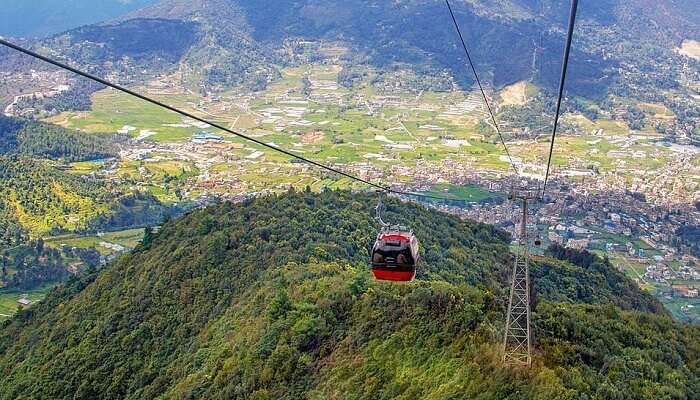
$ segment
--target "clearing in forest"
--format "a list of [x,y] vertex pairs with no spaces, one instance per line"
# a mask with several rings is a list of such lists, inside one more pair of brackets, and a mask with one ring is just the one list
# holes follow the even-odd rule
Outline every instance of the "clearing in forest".
[[527,82],[521,81],[514,84],[507,86],[502,90],[500,94],[501,100],[501,106],[505,106],[510,105],[520,106],[526,104],[528,98],[530,94],[530,88]]
[[700,42],[693,40],[684,40],[681,46],[681,48],[677,51],[681,54],[694,59],[700,61]]

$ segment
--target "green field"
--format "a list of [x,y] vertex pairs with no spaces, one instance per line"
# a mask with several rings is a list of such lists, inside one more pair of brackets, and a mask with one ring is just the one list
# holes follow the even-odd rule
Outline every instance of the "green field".
[[[470,92],[423,92],[419,95],[405,90],[382,94],[381,89],[372,87],[369,77],[353,89],[339,87],[335,90],[313,89],[311,94],[332,93],[342,99],[340,107],[335,100],[321,101],[311,100],[301,93],[303,76],[315,81],[335,81],[340,66],[314,64],[284,69],[280,80],[271,84],[268,89],[241,101],[231,101],[240,95],[234,91],[222,93],[217,100],[189,94],[173,95],[154,95],[157,99],[236,129],[245,129],[247,134],[320,162],[339,165],[366,162],[380,168],[396,165],[413,168],[422,165],[436,165],[446,160],[457,161],[472,169],[505,172],[509,167],[500,144],[485,141],[475,128],[480,116],[474,111],[445,114],[449,108],[466,100]],[[557,142],[553,162],[560,169],[594,170],[603,173],[613,171],[628,171],[632,175],[639,170],[654,171],[671,161],[667,150],[643,140],[626,143],[630,128],[623,122],[603,119],[590,120],[580,115],[568,114],[565,119],[578,125],[584,132],[564,136]],[[155,133],[144,141],[167,143],[182,143],[199,129],[192,126],[177,127],[185,122],[180,116],[111,90],[103,90],[93,96],[93,111],[85,113],[66,113],[53,117],[50,121],[90,132],[113,132],[125,126],[134,127],[130,134],[135,137],[144,131]],[[149,175],[141,177],[137,163],[125,163],[119,170],[119,176],[137,181],[147,179],[147,189],[163,201],[175,201],[173,195],[167,192],[160,182],[165,174],[177,175],[182,161],[144,163]],[[544,164],[548,145],[546,139],[538,141],[520,140],[509,144],[512,155],[533,166]],[[257,165],[242,173],[233,171],[220,163],[215,163],[216,171],[236,175],[257,190],[262,188],[259,182],[247,181],[260,176]],[[308,126],[297,125],[285,113],[288,107],[304,107],[302,118],[315,124]],[[244,157],[261,148],[219,131],[227,141],[244,142],[248,149],[232,150],[229,154]],[[371,107],[365,99],[377,95],[389,95],[400,101]],[[274,107],[285,125],[276,130],[277,123],[264,120],[263,113]],[[642,104],[646,112],[666,116],[670,111],[656,104]],[[266,151],[261,161],[287,163],[288,157]],[[94,172],[94,165],[76,164],[73,171],[80,173]],[[290,183],[288,177],[267,177],[267,183]],[[300,105],[289,104],[288,98],[309,100]],[[322,133],[318,138],[308,142],[304,135]],[[637,152],[637,156],[611,153],[620,151]],[[591,136],[601,128],[606,136]],[[461,145],[451,144],[445,139],[463,141]],[[465,201],[479,201],[478,197],[471,200],[467,194]],[[403,177],[391,177],[399,182]]]
[[625,257],[616,253],[596,252],[601,256],[608,255],[613,265],[623,268],[625,275],[631,279],[638,282],[643,289],[650,291],[654,291],[655,287],[651,284],[647,283],[642,279],[646,271],[646,265],[632,261]]
[[18,310],[18,300],[26,295],[26,298],[33,302],[42,300],[46,295],[55,285],[48,285],[37,289],[26,291],[17,291],[0,289],[0,322],[12,316]]
[[501,199],[505,197],[503,194],[490,192],[476,185],[470,185],[462,186],[447,184],[434,185],[430,191],[424,193],[432,196],[445,197],[457,201],[462,201],[468,203],[477,203]]
[[[93,95],[93,110],[88,113],[67,113],[52,117],[49,121],[73,128],[81,129],[88,132],[113,132],[127,125],[143,129],[161,128],[163,124],[175,124],[181,122],[181,117],[164,109],[110,89],[106,89]],[[166,101],[171,104],[177,103],[176,99],[168,97]]]
[[[670,311],[675,318],[681,321],[698,324],[700,323],[700,299],[690,299],[678,298],[666,299],[668,298],[659,298],[666,308],[666,309]],[[685,312],[680,310],[681,308],[688,305],[694,306]]]
[[[195,133],[203,129],[192,126],[187,127],[167,126],[165,125],[179,125],[183,123],[183,119],[180,115],[120,92],[108,89],[93,94],[93,108],[91,112],[63,113],[46,120],[50,122],[91,133],[113,133],[127,126],[135,128],[128,133],[133,137],[138,137],[142,131],[150,131],[155,133],[147,138],[151,141],[164,142],[173,142],[187,140]],[[233,122],[233,118],[216,118],[199,112],[191,106],[197,98],[181,95],[157,96],[153,95],[151,97],[177,107],[224,124]]]
[[[697,324],[700,323],[700,299],[690,299],[675,297],[667,297],[666,294],[670,289],[668,285],[643,280],[643,276],[646,271],[646,265],[632,260],[619,253],[606,253],[599,251],[593,251],[600,256],[608,255],[613,265],[623,268],[625,275],[639,284],[642,289],[647,291],[655,296],[675,318],[681,321]],[[684,284],[692,286],[698,282],[692,281],[673,281],[674,284]],[[689,305],[693,306],[683,311],[682,308]]]
[[143,229],[131,229],[122,231],[104,233],[102,237],[95,235],[86,236],[76,235],[63,235],[46,238],[45,243],[50,246],[55,248],[59,248],[63,245],[80,248],[94,248],[103,254],[111,254],[113,251],[104,247],[100,246],[100,242],[105,242],[118,244],[127,248],[133,248],[143,239]]

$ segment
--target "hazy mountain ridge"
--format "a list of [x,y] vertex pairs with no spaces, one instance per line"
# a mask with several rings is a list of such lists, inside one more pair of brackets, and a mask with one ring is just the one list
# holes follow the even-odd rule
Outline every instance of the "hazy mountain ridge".
[[[384,68],[400,63],[428,74],[435,74],[447,69],[460,83],[469,84],[473,81],[464,64],[465,60],[444,2],[435,0],[385,1],[359,1],[281,0],[273,3],[248,0],[198,0],[194,2],[167,0],[108,23],[67,32],[47,41],[44,45],[74,59],[77,55],[75,48],[102,48],[107,37],[132,44],[139,42],[125,37],[133,24],[144,19],[188,21],[174,37],[183,46],[168,59],[172,71],[178,60],[193,69],[203,82],[214,88],[230,87],[246,82],[255,87],[277,77],[275,65],[294,63],[282,50],[289,39],[339,42],[352,48],[350,59]],[[691,1],[675,2],[668,0],[660,2],[607,0],[603,2],[581,4],[579,22],[570,73],[571,92],[600,98],[610,87],[626,86],[627,76],[620,82],[619,70],[622,65],[649,57],[647,65],[653,70],[666,71],[666,66],[654,67],[660,53],[664,57],[679,58],[673,51],[682,40],[700,35],[700,23],[694,9],[699,7]],[[532,0],[525,2],[453,1],[453,6],[478,66],[485,78],[499,86],[522,80],[531,80],[545,87],[555,87],[558,77],[569,1]],[[168,37],[142,37],[155,57],[172,47]],[[168,71],[168,67],[145,63],[143,67],[158,72]],[[96,51],[92,60],[76,58],[76,62],[99,63],[101,54]],[[115,57],[129,55],[129,50],[114,53]],[[197,24],[196,33],[191,32],[193,22]]]
[[16,36],[39,37],[53,34],[85,24],[97,23],[140,8],[158,0],[65,0],[58,2],[51,0],[33,0],[31,1],[7,1],[0,13],[0,35],[9,36]]
[[198,41],[198,25],[194,22],[163,19],[150,19],[138,18],[116,24],[94,25],[82,27],[44,40],[40,46],[50,49],[61,48],[61,57],[77,65],[86,66],[90,69],[102,72],[121,72],[128,79],[129,75],[140,74],[140,70],[147,69],[156,72],[161,70],[174,68],[190,48]]

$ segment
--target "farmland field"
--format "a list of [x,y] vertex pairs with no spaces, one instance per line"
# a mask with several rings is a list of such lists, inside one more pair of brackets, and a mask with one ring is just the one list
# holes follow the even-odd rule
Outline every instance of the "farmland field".
[[114,232],[105,232],[102,236],[92,235],[88,236],[74,235],[65,235],[50,237],[45,239],[45,243],[50,247],[59,248],[65,245],[70,247],[85,248],[95,248],[103,254],[111,254],[111,250],[102,246],[100,243],[112,243],[129,248],[134,248],[143,239],[143,229],[131,229],[127,230]]
[[18,310],[18,300],[26,296],[29,301],[36,302],[42,300],[53,287],[53,285],[49,285],[40,288],[27,291],[19,291],[0,289],[0,322],[12,316]]
[[[386,97],[366,83],[350,90],[335,84],[339,67],[330,65],[313,65],[285,69],[281,80],[271,84],[267,90],[257,93],[239,93],[231,91],[209,98],[199,98],[189,94],[154,96],[158,99],[238,130],[265,143],[285,149],[316,161],[337,165],[357,165],[368,164],[380,169],[436,167],[446,161],[459,162],[467,171],[503,173],[508,171],[508,161],[499,143],[486,141],[475,127],[482,113],[478,96],[470,92],[422,92],[418,95],[398,92]],[[218,132],[225,142],[240,146],[217,152],[218,160],[205,163],[205,158],[214,159],[213,154],[201,154],[188,143],[193,134],[202,130],[215,130],[111,90],[95,93],[93,111],[86,113],[64,113],[50,120],[93,133],[125,130],[145,145],[159,145],[171,150],[143,162],[123,161],[117,175],[137,181],[144,180],[149,191],[165,202],[177,200],[159,182],[168,176],[179,175],[185,167],[192,171],[189,177],[196,180],[214,172],[219,179],[237,178],[240,187],[256,190],[266,187],[284,187],[297,181],[289,178],[288,156],[280,155],[224,132]],[[572,169],[577,173],[602,174],[613,172],[631,175],[657,170],[670,162],[669,150],[652,142],[640,133],[639,137],[629,137],[629,127],[622,121],[603,119],[593,121],[579,115],[567,114],[564,119],[575,123],[583,130],[578,135],[563,135],[556,144],[553,162],[557,172]],[[514,158],[522,170],[539,175],[548,149],[547,137],[536,140],[518,140],[507,143]],[[518,104],[537,93],[537,89],[524,82],[506,88],[500,95],[510,104]],[[639,106],[648,113],[663,117],[673,117],[669,110],[658,104],[644,103]],[[93,173],[96,166],[83,163],[72,166],[75,172]],[[386,174],[388,180],[405,181],[406,173]],[[301,93],[304,76],[312,82],[307,96]],[[261,167],[261,163],[279,163],[281,168]],[[299,178],[305,181],[308,174],[300,173]],[[148,85],[138,90],[149,92]],[[314,180],[316,185],[325,177]],[[193,188],[192,194],[202,192]]]
[[454,198],[454,200],[463,201],[469,203],[477,203],[489,200],[496,200],[506,198],[503,194],[489,192],[475,185],[461,186],[445,184],[441,184],[433,187],[431,191],[425,192],[429,195]]

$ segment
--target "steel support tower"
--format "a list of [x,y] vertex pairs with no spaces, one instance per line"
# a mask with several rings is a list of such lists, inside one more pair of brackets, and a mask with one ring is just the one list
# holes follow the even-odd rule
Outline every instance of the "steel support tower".
[[538,198],[538,192],[531,190],[512,191],[511,198],[522,202],[522,217],[520,223],[520,234],[518,240],[518,247],[512,277],[508,311],[505,329],[503,361],[506,365],[530,367],[531,363],[530,299],[529,282],[529,246],[527,228],[528,201]]

